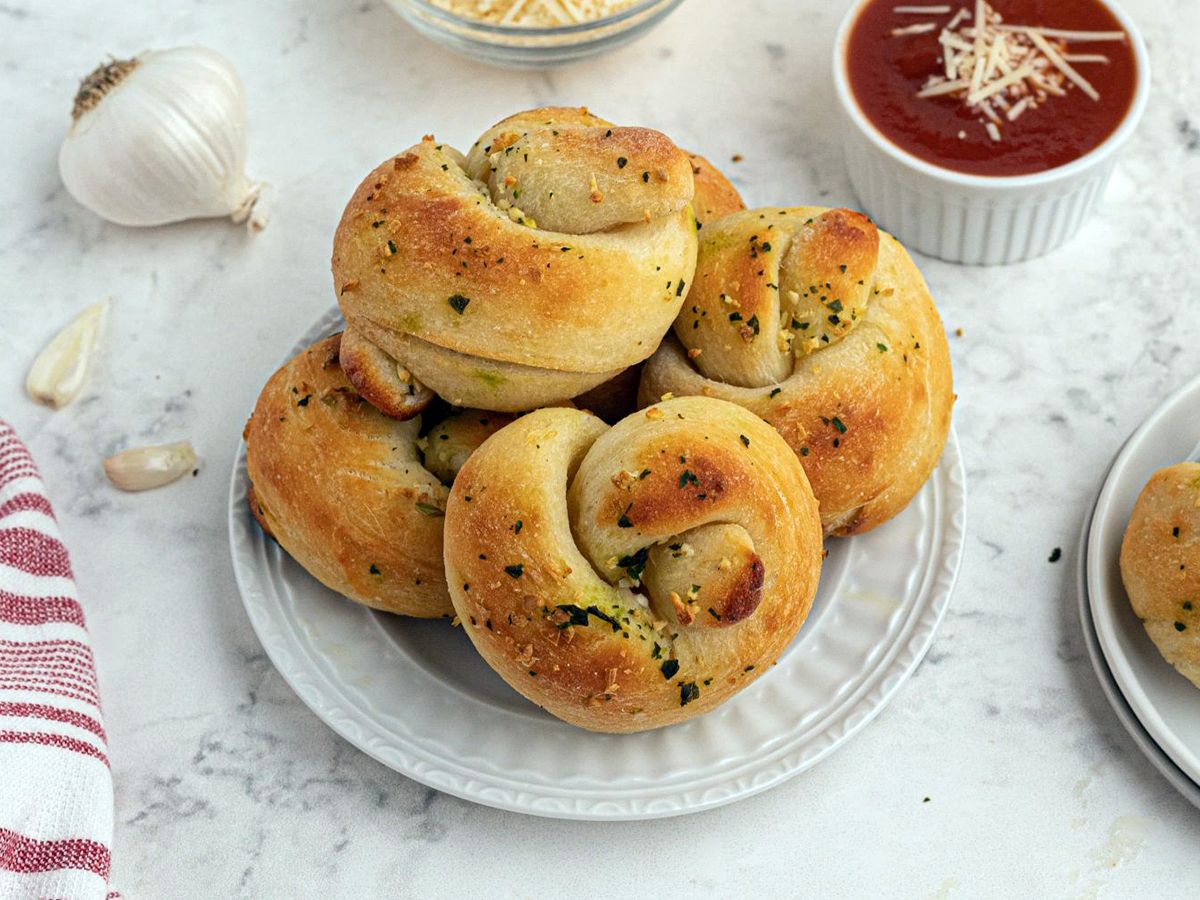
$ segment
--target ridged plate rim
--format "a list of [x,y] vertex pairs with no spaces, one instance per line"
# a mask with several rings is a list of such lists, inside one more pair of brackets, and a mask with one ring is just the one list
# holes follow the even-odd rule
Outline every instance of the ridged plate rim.
[[[760,793],[812,767],[856,734],[882,710],[927,653],[950,602],[962,558],[966,524],[965,470],[956,433],[952,428],[941,463],[913,505],[931,504],[929,520],[912,537],[928,548],[923,558],[902,560],[917,577],[918,590],[908,590],[888,617],[889,639],[857,648],[856,667],[829,696],[836,705],[823,713],[817,732],[806,734],[804,712],[796,709],[792,725],[773,735],[769,746],[732,756],[710,756],[706,768],[679,769],[663,786],[649,784],[643,773],[633,771],[605,780],[583,775],[555,783],[536,778],[536,767],[498,771],[475,753],[423,746],[424,733],[402,734],[369,709],[376,698],[325,671],[330,662],[308,623],[299,622],[280,599],[280,576],[268,562],[271,544],[249,514],[246,500],[245,443],[240,441],[231,476],[228,513],[233,570],[250,622],[275,668],[312,711],[339,735],[386,766],[425,785],[474,802],[514,812],[576,820],[638,820],[680,815],[717,807]],[[771,690],[771,704],[758,710],[763,717],[777,716],[789,696],[785,670],[765,673],[750,689],[696,722],[615,740],[643,740],[669,746],[676,728],[720,728],[719,712],[738,703],[737,715],[755,716],[755,689]],[[342,326],[335,309],[316,322],[288,357]],[[590,751],[587,742],[614,741],[613,736],[597,735],[554,722],[569,732],[556,736],[560,752],[564,743]],[[405,721],[437,723],[438,709],[405,710]],[[849,552],[861,557],[873,535],[852,539]],[[885,540],[885,529],[906,528],[903,516],[877,530],[875,541]],[[463,704],[462,695],[446,688],[441,701]],[[805,654],[818,653],[826,637],[817,635]],[[880,564],[867,552],[857,565]],[[378,613],[354,606],[359,616],[378,617]],[[496,735],[501,740],[522,739],[512,733]],[[831,668],[840,663],[835,654],[826,659]],[[340,600],[335,613],[344,616],[347,610]],[[836,596],[830,603],[845,605],[848,601]],[[426,678],[428,673],[413,671],[413,678]],[[296,566],[281,553],[282,565]],[[313,580],[312,590],[326,591]],[[835,633],[833,640],[854,636]]]

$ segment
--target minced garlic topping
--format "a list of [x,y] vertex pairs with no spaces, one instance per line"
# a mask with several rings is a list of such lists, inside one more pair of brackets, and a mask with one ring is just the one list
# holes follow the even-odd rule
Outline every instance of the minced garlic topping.
[[637,4],[641,0],[429,0],[433,5],[459,16],[491,24],[531,27],[553,27],[595,21],[625,10]]
[[950,16],[948,22],[920,21],[893,29],[892,36],[899,38],[939,31],[941,73],[931,75],[917,96],[923,98],[950,96],[964,103],[979,119],[993,141],[1002,141],[1002,126],[1076,87],[1095,102],[1101,96],[1074,65],[1107,64],[1107,57],[1097,54],[1071,54],[1068,45],[1076,41],[1126,41],[1125,32],[1097,32],[1067,31],[1037,26],[1009,24],[984,0],[975,0],[973,7],[961,7],[955,13],[950,5],[896,6],[894,12],[924,19]]

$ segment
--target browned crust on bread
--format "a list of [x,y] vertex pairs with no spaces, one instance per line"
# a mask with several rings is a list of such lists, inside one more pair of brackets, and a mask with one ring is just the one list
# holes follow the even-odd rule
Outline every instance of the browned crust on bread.
[[338,363],[340,337],[335,335],[308,348],[276,372],[264,387],[245,431],[252,514],[295,560],[331,589],[353,600],[383,611],[423,617],[451,615],[441,558],[442,517],[446,489],[422,467],[414,444],[417,422],[401,423],[383,415],[360,397],[347,380]]
[[1196,686],[1200,688],[1200,463],[1186,462],[1160,470],[1152,476],[1137,500],[1124,536],[1120,556],[1120,570],[1131,605],[1163,657]]
[[728,627],[746,619],[756,610],[762,598],[762,591],[764,580],[764,567],[761,559],[756,557],[749,566],[741,569],[741,575],[725,598],[722,607],[722,624]]
[[[674,339],[668,339],[644,369],[639,401],[652,402],[663,394],[712,396],[738,403],[771,423],[799,456],[820,502],[826,533],[845,536],[871,530],[902,511],[936,468],[949,431],[954,398],[949,350],[942,324],[921,273],[902,246],[857,213],[817,208],[753,210],[729,216],[704,232],[695,284],[675,333],[692,347],[692,355]],[[793,340],[814,343],[794,350],[777,347],[779,305],[794,302]],[[758,332],[738,331],[753,319]]]
[[247,491],[247,503],[251,514],[266,536],[274,540],[274,535],[267,520],[266,514],[257,497],[252,483],[250,484]]
[[[637,413],[608,430],[592,416],[571,409],[546,409],[525,416],[492,437],[466,464],[452,490],[446,521],[446,566],[452,597],[463,626],[484,659],[516,690],[565,721],[596,731],[633,732],[680,722],[715,708],[767,669],[795,634],[810,610],[823,556],[818,510],[802,468],[775,432],[760,419],[735,405],[694,398],[664,402],[653,415]],[[665,611],[671,599],[654,595],[650,577],[657,563],[645,551],[652,547],[666,553],[663,564],[679,568],[672,576],[696,583],[680,616]],[[697,568],[671,551],[683,534],[717,536]],[[703,507],[694,495],[704,490],[681,476],[688,465],[695,460],[707,483],[723,485],[720,496]],[[638,566],[645,565],[647,599],[639,600],[626,588]],[[644,521],[617,515],[597,522],[594,510],[653,510]],[[642,477],[638,466],[651,458],[659,471]],[[687,502],[669,501],[668,492],[694,494]],[[710,564],[729,576],[711,578]]]
[[[550,108],[519,114],[490,130],[467,158],[431,138],[380,165],[357,187],[336,232],[332,262],[335,290],[350,327],[410,337],[464,357],[462,379],[495,377],[486,369],[491,362],[525,366],[534,379],[539,372],[603,375],[641,362],[651,354],[677,312],[693,270],[696,244],[691,166],[685,154],[657,131],[613,126],[580,112]],[[475,395],[420,368],[424,363],[397,357],[422,382],[444,396]],[[563,393],[559,383],[548,384],[540,403],[560,402],[598,382]],[[497,408],[528,409],[524,398],[516,405],[500,402]],[[480,194],[478,181],[488,182],[488,193]],[[390,342],[372,338],[373,343],[388,349]]]
[[421,414],[436,397],[433,391],[422,385],[409,373],[406,381],[400,378],[400,365],[381,349],[370,343],[352,328],[344,334],[339,353],[339,363],[348,380],[361,396],[386,415],[404,421]]
[[724,174],[705,158],[697,154],[689,154],[695,181],[695,196],[693,203],[697,219],[702,225],[714,222],[720,218],[746,208],[740,193]]

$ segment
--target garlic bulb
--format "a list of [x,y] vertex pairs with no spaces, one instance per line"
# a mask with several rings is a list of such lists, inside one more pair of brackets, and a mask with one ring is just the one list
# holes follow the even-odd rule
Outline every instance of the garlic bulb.
[[197,456],[189,441],[185,440],[177,443],[151,446],[128,450],[104,460],[105,474],[111,483],[124,491],[142,491],[164,486],[195,470]]
[[109,301],[105,300],[86,308],[56,335],[35,359],[26,379],[26,390],[32,399],[57,409],[61,408],[71,402],[81,390],[96,350],[102,338],[107,318]]
[[235,222],[247,221],[252,232],[265,227],[267,214],[260,199],[265,185],[250,181],[244,173],[246,150],[245,103],[241,81],[229,62],[215,51],[200,47],[185,47],[149,52],[129,60],[113,60],[95,69],[81,84],[72,113],[73,122],[59,154],[59,170],[66,187],[76,200],[105,219],[127,226],[151,226],[200,217],[231,216]]

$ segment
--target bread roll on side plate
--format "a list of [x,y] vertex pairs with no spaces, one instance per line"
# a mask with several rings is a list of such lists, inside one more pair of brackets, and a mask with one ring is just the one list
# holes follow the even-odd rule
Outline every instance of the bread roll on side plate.
[[1144,488],[1133,510],[1122,544],[1120,559],[1121,574],[1133,610],[1142,621],[1147,633],[1164,658],[1196,686],[1200,688],[1200,463],[1186,462],[1157,471]]

